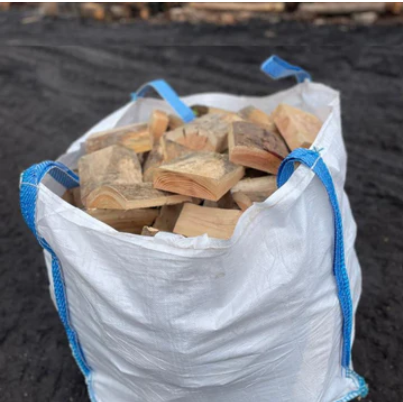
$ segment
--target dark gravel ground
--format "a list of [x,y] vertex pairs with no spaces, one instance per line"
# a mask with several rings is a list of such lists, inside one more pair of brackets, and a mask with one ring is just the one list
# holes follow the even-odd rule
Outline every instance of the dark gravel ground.
[[271,82],[259,73],[258,66],[270,54],[275,53],[305,68],[313,74],[315,80],[341,90],[344,133],[349,156],[347,190],[358,225],[357,249],[363,271],[363,294],[358,313],[354,360],[356,369],[370,383],[370,393],[365,401],[382,402],[398,402],[403,400],[403,266],[403,179],[402,125],[403,121],[403,27],[348,28],[335,26],[316,27],[295,23],[269,24],[260,22],[238,27],[220,28],[209,26],[135,24],[123,26],[92,23],[81,24],[75,21],[47,21],[26,25],[20,23],[21,13],[0,13],[0,59],[0,164],[1,168],[0,215],[0,401],[15,402],[25,401],[80,402],[88,401],[82,378],[72,359],[64,332],[49,297],[43,258],[40,248],[22,220],[18,206],[18,178],[22,170],[41,160],[56,158],[70,143],[101,118],[128,101],[128,93],[147,80],[164,77],[182,94],[217,90],[252,95],[261,95],[283,89],[292,82]]

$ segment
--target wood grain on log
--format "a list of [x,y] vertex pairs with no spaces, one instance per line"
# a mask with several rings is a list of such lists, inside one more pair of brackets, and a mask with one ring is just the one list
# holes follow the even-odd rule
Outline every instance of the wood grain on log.
[[153,175],[156,168],[161,165],[164,161],[164,156],[162,151],[162,147],[160,142],[157,142],[154,146],[150,153],[148,155],[145,163],[144,166],[143,180],[146,182],[152,182],[153,180]]
[[173,232],[176,222],[182,210],[184,204],[178,204],[174,205],[163,205],[153,226],[161,231],[169,232]]
[[216,201],[219,199],[244,176],[244,168],[236,165],[229,161],[228,156],[211,152],[196,152],[174,160],[174,161],[166,163],[157,168],[154,173],[154,186],[155,188],[189,196]]
[[231,131],[228,139],[229,143],[229,157],[231,162],[248,167],[274,174],[277,174],[278,169],[284,156],[288,155],[288,151],[283,141],[279,136],[252,123],[243,122],[234,122],[231,126]]
[[82,157],[78,163],[81,191],[81,198],[84,205],[88,208],[87,201],[90,194],[96,190],[107,186],[124,185],[131,185],[141,183],[142,179],[141,167],[135,152],[131,150],[118,145],[114,145],[91,153]]
[[167,114],[167,113],[164,112],[159,110],[154,110],[151,114],[148,124],[148,129],[153,138],[154,142],[154,143],[159,142],[159,140],[163,134],[167,131],[169,122],[169,118]]
[[272,117],[259,109],[258,109],[253,106],[249,106],[239,110],[238,114],[241,118],[245,120],[255,124],[271,132],[278,133],[277,128]]
[[243,211],[251,206],[255,202],[259,203],[264,201],[277,190],[276,176],[265,176],[267,177],[251,178],[244,179],[239,182],[231,189],[232,197],[236,203]]
[[238,210],[234,210],[215,208],[211,208],[199,206],[192,204],[185,204],[174,228],[174,233],[176,233],[192,237],[202,235],[206,233],[211,237],[221,239],[229,239],[232,235],[242,212]]
[[86,198],[86,208],[112,209],[120,209],[124,210],[144,208],[175,204],[186,202],[192,202],[192,198],[184,195],[173,194],[153,188],[152,183],[142,183],[135,185],[122,185],[104,186],[95,190]]
[[158,209],[137,209],[124,211],[118,210],[96,209],[87,209],[86,212],[93,217],[121,232],[140,234],[144,226],[152,225],[158,214]]
[[241,120],[241,118],[232,112],[227,114],[208,114],[192,121],[172,131],[168,132],[164,135],[164,139],[176,142],[190,149],[197,151],[205,151],[224,152],[228,147],[228,141],[227,139],[230,128],[230,123],[237,120]]
[[153,140],[148,128],[147,124],[135,124],[95,133],[86,139],[85,146],[86,153],[90,153],[115,144],[124,146],[138,153],[146,152],[151,150],[153,145]]
[[282,136],[285,140],[289,148],[293,150],[300,147],[309,148],[314,141],[322,126],[322,122],[314,115],[303,111],[299,109],[286,104],[280,104],[274,111],[272,115],[275,123]]

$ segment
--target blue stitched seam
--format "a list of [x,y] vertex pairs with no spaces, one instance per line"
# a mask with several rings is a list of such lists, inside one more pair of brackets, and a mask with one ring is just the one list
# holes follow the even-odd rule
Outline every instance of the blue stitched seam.
[[89,395],[91,402],[96,402],[92,381],[92,371],[86,361],[75,331],[71,324],[69,314],[65,286],[60,261],[45,239],[39,237],[36,227],[36,210],[38,189],[38,185],[44,176],[48,173],[56,180],[67,188],[71,188],[76,187],[79,183],[79,177],[63,165],[57,162],[46,161],[28,168],[21,176],[20,183],[21,190],[20,195],[21,212],[28,226],[36,237],[40,245],[50,253],[52,257],[52,273],[56,303],[59,316],[64,326],[66,333],[72,352],[74,358],[85,378]]
[[343,323],[342,336],[343,334],[342,366],[346,371],[346,377],[355,379],[359,387],[357,390],[349,392],[346,396],[336,402],[346,402],[359,396],[365,396],[368,392],[368,387],[364,379],[349,368],[351,357],[351,339],[353,320],[353,307],[351,295],[350,286],[347,270],[345,264],[344,247],[343,230],[340,210],[335,189],[331,175],[323,160],[320,155],[320,150],[308,150],[300,148],[294,150],[282,163],[279,169],[277,179],[278,187],[281,187],[291,176],[294,170],[294,162],[301,162],[310,168],[319,178],[327,191],[334,215],[335,237],[333,270],[336,280],[339,301],[342,314]]
[[336,281],[339,301],[342,314],[343,326],[342,332],[343,336],[342,366],[348,369],[351,357],[351,338],[353,314],[353,309],[348,274],[345,266],[343,230],[340,211],[336,194],[332,178],[329,171],[321,158],[320,153],[316,151],[300,148],[295,150],[282,162],[277,176],[278,186],[280,187],[287,181],[294,171],[294,162],[301,162],[310,168],[319,178],[327,191],[330,202],[333,210],[335,231],[333,268]]

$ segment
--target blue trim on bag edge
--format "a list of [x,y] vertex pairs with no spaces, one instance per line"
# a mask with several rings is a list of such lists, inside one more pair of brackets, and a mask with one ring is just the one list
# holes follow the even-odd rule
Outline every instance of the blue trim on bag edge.
[[[277,180],[278,188],[286,183],[294,171],[294,163],[299,162],[305,165],[315,173],[324,185],[329,197],[333,212],[335,230],[333,270],[336,280],[338,295],[342,316],[343,327],[342,330],[343,340],[341,365],[346,369],[346,375],[351,378],[354,374],[355,378],[361,378],[350,369],[351,359],[351,341],[353,321],[353,307],[351,295],[350,286],[347,270],[345,265],[343,228],[340,210],[336,192],[331,175],[319,152],[315,150],[310,150],[302,148],[294,149],[283,161],[278,171]],[[360,388],[355,393],[360,392],[355,396],[360,396],[364,389],[360,382]],[[350,393],[343,399],[339,402],[347,402],[353,393]],[[364,379],[361,380],[365,386],[366,392],[369,392]]]
[[77,175],[61,163],[50,161],[44,161],[31,167],[23,172],[20,177],[20,204],[22,216],[42,247],[49,252],[52,257],[52,274],[55,298],[58,313],[64,327],[73,356],[80,370],[84,375],[90,399],[92,402],[96,402],[92,384],[92,371],[87,362],[75,331],[71,324],[62,269],[59,259],[46,241],[38,235],[36,225],[36,209],[37,205],[38,185],[48,172],[53,178],[67,189],[73,188],[79,186],[79,179]]

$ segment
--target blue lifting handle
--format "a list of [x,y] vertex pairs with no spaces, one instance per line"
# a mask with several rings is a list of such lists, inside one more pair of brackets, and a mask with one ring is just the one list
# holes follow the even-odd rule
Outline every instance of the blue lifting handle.
[[166,81],[160,79],[149,82],[140,87],[137,92],[131,94],[132,101],[134,101],[145,96],[150,89],[155,90],[175,111],[185,123],[190,122],[196,118],[191,108],[186,105],[182,101],[178,95],[173,89]]
[[261,64],[261,70],[270,77],[275,80],[281,79],[287,77],[294,76],[298,83],[304,82],[305,80],[312,81],[311,75],[300,67],[293,65],[289,63],[277,56],[275,54]]
[[280,188],[291,176],[294,170],[294,164],[298,162],[303,164],[312,170],[318,177],[326,189],[333,212],[335,240],[334,245],[333,272],[336,279],[338,294],[343,320],[343,338],[342,367],[349,368],[351,356],[351,344],[353,313],[353,307],[352,303],[349,279],[345,263],[345,257],[342,220],[338,201],[335,189],[331,175],[319,152],[302,148],[297,148],[285,158],[280,166],[277,177],[277,183]]
[[26,223],[37,239],[40,245],[50,253],[52,257],[52,273],[55,298],[58,312],[65,329],[67,337],[75,359],[80,369],[87,379],[89,378],[91,371],[80,345],[77,334],[70,321],[68,306],[61,265],[59,260],[55,253],[45,239],[39,236],[36,225],[36,214],[39,185],[45,176],[49,174],[59,183],[67,189],[73,188],[79,186],[79,177],[72,171],[60,162],[46,161],[33,165],[22,173],[20,179],[20,206],[22,215]]

